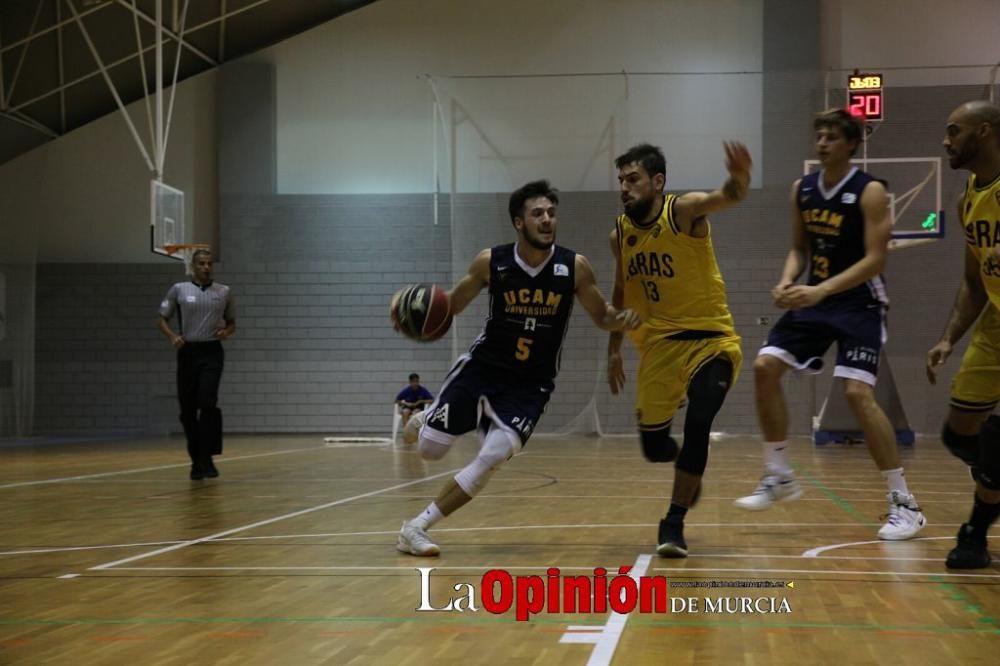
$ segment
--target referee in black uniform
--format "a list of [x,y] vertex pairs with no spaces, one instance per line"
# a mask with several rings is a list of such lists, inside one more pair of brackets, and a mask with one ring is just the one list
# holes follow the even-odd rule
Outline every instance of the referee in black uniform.
[[[160,306],[159,330],[170,340],[178,355],[177,382],[180,415],[192,464],[190,479],[197,480],[219,476],[211,457],[222,452],[222,413],[217,406],[219,385],[224,365],[224,350],[221,342],[235,333],[235,308],[230,288],[212,280],[213,258],[210,250],[198,249],[192,256],[193,277],[191,281],[173,284]],[[177,314],[180,333],[175,333],[168,322]]]

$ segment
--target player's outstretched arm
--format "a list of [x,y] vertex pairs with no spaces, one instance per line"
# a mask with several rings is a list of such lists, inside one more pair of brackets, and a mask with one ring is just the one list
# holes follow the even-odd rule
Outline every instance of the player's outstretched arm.
[[589,261],[584,255],[577,254],[575,259],[576,293],[577,299],[588,313],[596,325],[604,330],[611,331],[631,330],[637,328],[640,323],[637,313],[631,310],[621,310],[608,303],[597,285],[594,273]]
[[721,188],[708,192],[690,192],[679,197],[674,203],[674,216],[682,232],[700,237],[707,234],[707,230],[699,230],[696,223],[702,221],[706,216],[730,207],[744,199],[749,189],[752,163],[752,158],[746,146],[739,142],[728,142],[723,142],[726,158],[726,168],[730,175]]
[[489,282],[491,253],[491,249],[484,249],[476,257],[471,264],[466,275],[457,282],[448,294],[453,312],[456,315],[462,312]]
[[968,329],[977,319],[988,302],[988,296],[983,286],[980,276],[980,263],[974,252],[966,245],[964,277],[959,286],[952,312],[940,339],[927,353],[926,372],[929,382],[935,385],[937,367],[944,364],[952,352],[954,344],[960,340]]

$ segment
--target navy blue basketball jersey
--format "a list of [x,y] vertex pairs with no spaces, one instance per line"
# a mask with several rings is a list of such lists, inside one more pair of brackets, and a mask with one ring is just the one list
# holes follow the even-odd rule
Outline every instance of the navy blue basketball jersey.
[[514,243],[491,248],[489,296],[489,312],[483,331],[470,347],[471,357],[520,376],[548,380],[554,379],[559,370],[561,351],[575,297],[575,252],[557,245],[547,261],[535,269],[524,263],[516,253]]
[[[846,176],[829,191],[823,185],[820,170],[801,178],[797,196],[797,201],[810,249],[810,269],[808,285],[816,285],[846,270],[865,256],[865,227],[861,204],[862,191],[876,178],[853,166]],[[878,303],[888,304],[884,279],[880,274],[865,283],[828,297],[820,305],[849,304],[866,306]]]

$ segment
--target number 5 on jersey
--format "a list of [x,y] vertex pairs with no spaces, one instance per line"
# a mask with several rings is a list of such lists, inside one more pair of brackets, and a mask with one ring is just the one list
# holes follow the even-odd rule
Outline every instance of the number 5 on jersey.
[[517,341],[517,348],[515,354],[515,358],[518,360],[524,361],[528,359],[530,355],[530,347],[534,340],[520,336]]

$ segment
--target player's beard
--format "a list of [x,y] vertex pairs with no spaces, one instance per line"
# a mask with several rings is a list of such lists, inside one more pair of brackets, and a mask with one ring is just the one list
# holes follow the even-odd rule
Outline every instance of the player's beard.
[[645,200],[635,200],[629,204],[625,205],[625,212],[632,221],[639,224],[643,224],[653,208],[657,198],[653,197]]
[[953,154],[949,154],[949,164],[952,169],[959,169],[965,167],[978,155],[978,147],[974,141],[968,141],[962,146],[961,150]]

